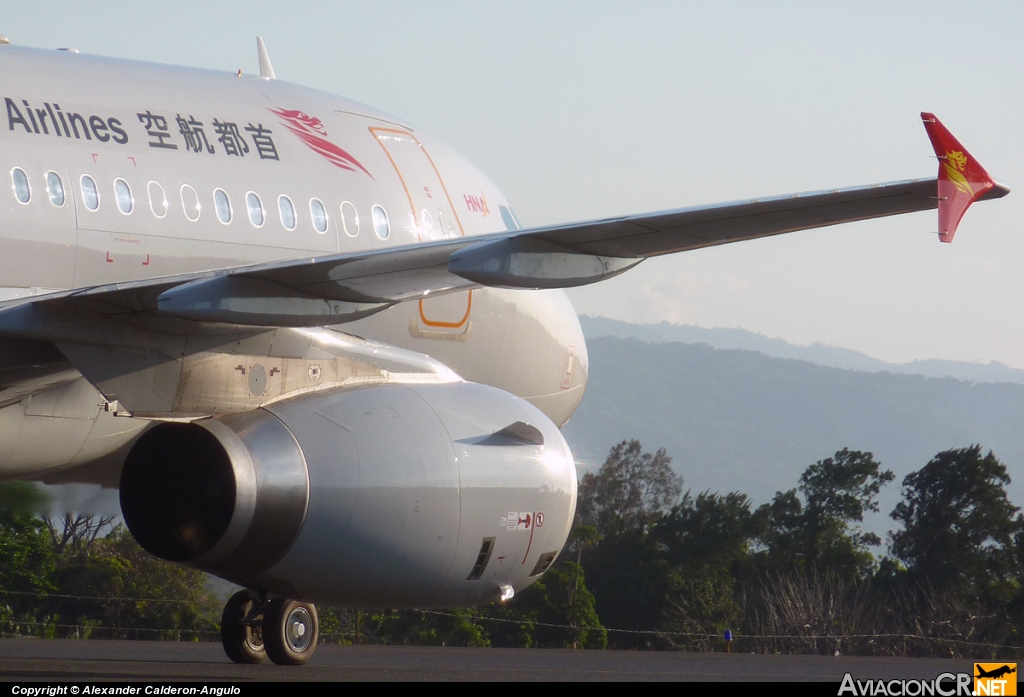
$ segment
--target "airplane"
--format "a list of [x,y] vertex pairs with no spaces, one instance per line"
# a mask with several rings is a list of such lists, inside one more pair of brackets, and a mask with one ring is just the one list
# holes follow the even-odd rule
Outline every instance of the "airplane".
[[1016,667],[1011,668],[1009,665],[1003,665],[990,671],[987,671],[978,664],[975,665],[979,674],[974,677],[983,678],[993,678],[998,679],[1016,672]]
[[968,205],[1008,194],[931,113],[921,115],[939,162],[937,177],[680,209],[546,227],[522,228],[507,199],[480,171],[446,145],[397,117],[340,97],[277,79],[262,39],[257,40],[260,75],[184,68],[16,46],[0,39],[4,129],[0,127],[1,176],[7,177],[0,217],[0,478],[116,486],[125,523],[140,545],[158,557],[198,568],[244,587],[225,603],[221,632],[225,652],[238,663],[304,664],[318,645],[317,602],[354,607],[439,608],[507,601],[547,571],[567,540],[576,505],[577,477],[573,457],[559,430],[579,405],[589,376],[586,343],[564,290],[622,274],[649,257],[871,218],[938,208],[940,241],[950,242]]

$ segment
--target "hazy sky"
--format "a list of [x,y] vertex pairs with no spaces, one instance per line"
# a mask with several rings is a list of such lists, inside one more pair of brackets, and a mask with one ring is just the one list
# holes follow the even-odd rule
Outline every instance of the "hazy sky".
[[578,311],[634,321],[668,321],[748,329],[800,343],[825,342],[898,362],[920,358],[1001,361],[1024,369],[1024,237],[1019,220],[1024,209],[1024,2],[598,2],[408,2],[26,3],[1,0],[0,29],[13,43],[228,70],[258,71],[254,36],[263,35],[279,78],[325,89],[387,110],[451,143],[501,186],[525,224],[534,225],[848,185],[933,176],[937,166],[918,114],[933,110],[996,178],[1017,190],[1007,198],[972,208],[952,245],[937,242],[935,213],[923,213],[731,245],[648,261],[618,279],[570,293]]

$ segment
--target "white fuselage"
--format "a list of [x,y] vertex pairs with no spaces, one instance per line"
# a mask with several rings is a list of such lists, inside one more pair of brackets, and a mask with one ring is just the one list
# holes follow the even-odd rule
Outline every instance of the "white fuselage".
[[[399,246],[448,237],[480,235],[519,225],[500,191],[471,164],[443,144],[385,114],[341,98],[276,80],[92,57],[70,53],[0,46],[0,89],[6,122],[0,133],[0,227],[0,288],[9,297],[258,263]],[[528,399],[560,426],[570,417],[582,397],[587,375],[586,349],[576,316],[563,292],[476,289],[405,303],[336,330],[434,356],[467,380],[491,385]],[[116,418],[71,365],[52,360],[48,369],[32,365],[31,347],[18,349],[0,394],[0,475],[109,482],[126,445],[146,426],[145,420]]]

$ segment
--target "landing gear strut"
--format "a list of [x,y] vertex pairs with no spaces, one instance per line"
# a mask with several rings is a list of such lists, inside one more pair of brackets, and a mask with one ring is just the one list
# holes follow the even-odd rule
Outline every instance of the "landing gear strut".
[[222,643],[229,658],[236,663],[259,663],[267,656],[275,663],[282,665],[300,665],[309,660],[315,650],[318,640],[318,616],[314,604],[281,598],[268,600],[265,593],[243,590],[232,596],[226,604],[222,618],[221,631]]
[[222,644],[227,655],[233,662],[251,664],[260,663],[267,656],[264,644],[262,622],[255,621],[255,617],[261,614],[261,606],[266,604],[265,600],[261,603],[257,595],[247,590],[243,590],[234,594],[227,602],[222,615],[221,630]]

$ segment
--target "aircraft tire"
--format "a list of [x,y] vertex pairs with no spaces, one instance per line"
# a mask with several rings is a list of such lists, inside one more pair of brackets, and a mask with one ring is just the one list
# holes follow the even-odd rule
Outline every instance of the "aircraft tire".
[[318,615],[314,604],[280,598],[271,601],[264,616],[263,631],[266,653],[274,663],[281,665],[301,665],[308,661],[316,649],[319,635]]
[[262,628],[243,624],[244,619],[252,608],[253,601],[248,591],[243,590],[236,593],[227,601],[222,615],[221,630],[222,645],[228,657],[235,663],[254,664],[262,662],[266,657]]

